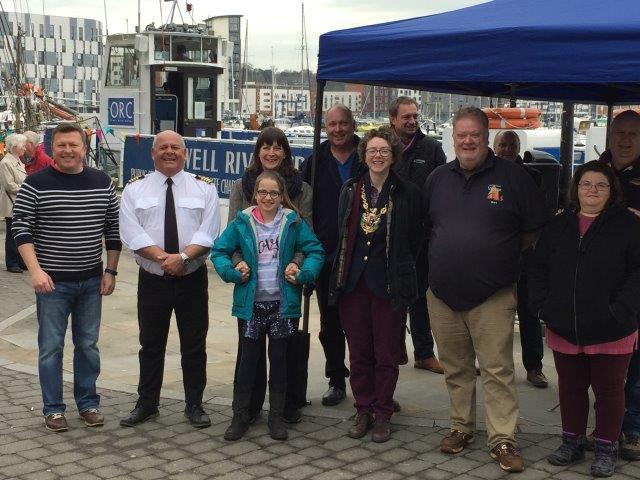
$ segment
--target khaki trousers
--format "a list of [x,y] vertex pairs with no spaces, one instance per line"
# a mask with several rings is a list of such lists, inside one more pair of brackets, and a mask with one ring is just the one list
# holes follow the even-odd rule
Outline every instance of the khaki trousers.
[[429,289],[427,299],[432,331],[438,348],[438,355],[445,372],[445,380],[450,398],[451,428],[467,433],[473,433],[476,425],[476,382],[475,359],[479,362],[484,396],[488,445],[490,449],[503,441],[516,445],[514,436],[518,414],[518,400],[515,385],[513,353],[513,329],[516,307],[516,285],[499,290],[481,304],[468,311],[457,312],[452,310]]

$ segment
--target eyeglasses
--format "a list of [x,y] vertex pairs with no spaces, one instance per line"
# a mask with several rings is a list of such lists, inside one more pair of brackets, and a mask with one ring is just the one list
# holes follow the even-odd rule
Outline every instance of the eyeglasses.
[[593,187],[595,187],[597,191],[604,191],[610,188],[610,185],[606,183],[602,182],[596,183],[595,184],[588,181],[577,183],[582,190],[590,191]]
[[392,150],[389,148],[383,148],[379,149],[373,148],[367,148],[365,151],[367,156],[372,157],[373,157],[377,154],[379,154],[381,158],[388,158],[391,156]]
[[261,199],[266,199],[267,195],[272,199],[277,199],[281,194],[280,192],[276,191],[259,190],[258,189],[257,194]]

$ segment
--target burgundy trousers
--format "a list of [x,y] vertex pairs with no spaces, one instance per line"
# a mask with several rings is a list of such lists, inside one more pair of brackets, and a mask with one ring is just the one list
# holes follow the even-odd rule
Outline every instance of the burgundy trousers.
[[563,432],[579,435],[586,434],[589,406],[588,388],[592,387],[595,397],[595,420],[596,426],[594,432],[595,438],[613,442],[617,441],[621,431],[625,408],[625,381],[629,364],[632,354],[616,355],[595,354],[591,355],[582,354],[574,355],[565,354],[553,351],[556,369],[558,373],[560,405]]
[[402,335],[403,321],[407,311],[392,310],[390,301],[382,299],[369,290],[362,278],[352,292],[342,295],[339,306],[339,314],[349,349],[350,371],[349,379],[357,411],[374,413],[376,420],[387,420],[393,415],[393,396],[397,382],[399,371],[400,348]]

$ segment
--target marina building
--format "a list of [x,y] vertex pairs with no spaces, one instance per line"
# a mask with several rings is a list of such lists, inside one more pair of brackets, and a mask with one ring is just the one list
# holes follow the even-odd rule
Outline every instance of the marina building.
[[[81,112],[97,111],[99,103],[99,85],[103,51],[102,34],[102,24],[99,20],[73,17],[54,16],[26,13],[4,12],[0,14],[0,67],[10,80],[17,78],[16,63],[16,51],[21,52],[21,60],[23,75],[23,81],[43,88],[55,100]],[[11,90],[16,86],[8,84],[3,77],[0,87],[3,91]],[[15,43],[20,42],[19,49]]]

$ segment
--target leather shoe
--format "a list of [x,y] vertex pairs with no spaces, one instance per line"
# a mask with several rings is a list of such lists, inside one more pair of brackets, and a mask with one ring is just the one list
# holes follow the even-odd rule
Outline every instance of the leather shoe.
[[19,267],[15,266],[10,266],[12,267],[7,267],[7,271],[11,273],[22,273],[23,271],[24,270]]
[[358,439],[362,438],[373,425],[373,419],[372,415],[368,412],[364,412],[360,413],[356,413],[353,425],[348,432],[348,436],[351,438]]
[[285,422],[286,423],[291,424],[295,424],[300,423],[302,419],[302,415],[300,409],[290,408],[292,409],[286,409],[285,408],[283,417]]
[[427,370],[439,374],[444,374],[444,370],[441,365],[438,359],[434,356],[435,357],[430,357],[425,359],[419,360],[414,361],[414,368]]
[[91,408],[84,411],[79,414],[81,418],[84,422],[86,426],[91,427],[104,426],[104,417],[102,413],[96,408]]
[[136,406],[126,417],[120,420],[120,425],[126,427],[132,427],[139,424],[143,423],[153,418],[157,417],[159,413],[158,409],[148,409],[144,407],[140,406]]
[[345,389],[340,387],[330,386],[323,396],[321,401],[322,405],[327,406],[333,406],[337,405],[343,401],[346,397],[346,393]]
[[388,441],[391,437],[390,424],[389,420],[376,420],[372,432],[372,441],[376,443],[383,443]]
[[184,414],[188,420],[191,425],[197,428],[205,428],[210,426],[211,422],[209,417],[202,407],[202,405],[195,405],[191,406],[186,406]]
[[542,370],[528,370],[527,373],[527,381],[535,387],[540,388],[548,388],[548,381],[545,376],[542,372]]

